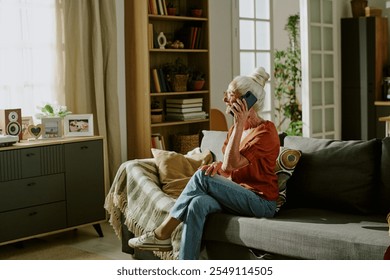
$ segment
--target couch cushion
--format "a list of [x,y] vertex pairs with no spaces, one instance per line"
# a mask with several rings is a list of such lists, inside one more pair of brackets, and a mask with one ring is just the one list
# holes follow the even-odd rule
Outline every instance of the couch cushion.
[[201,153],[197,153],[190,155],[185,155],[171,151],[162,150],[156,149],[152,149],[152,153],[155,159],[159,174],[160,183],[162,184],[162,190],[169,195],[175,198],[179,196],[183,189],[186,185],[190,178],[196,171],[201,165],[207,164],[212,162],[212,156],[210,151],[205,151]]
[[384,252],[389,245],[389,239],[386,222],[383,215],[364,216],[344,213],[340,213],[327,210],[302,208],[300,209],[286,209],[282,211],[274,218],[258,218],[242,217],[219,213],[210,215],[206,223],[203,239],[209,241],[227,242],[276,254],[305,259],[335,260],[344,259],[360,259],[364,260],[375,259],[383,259]]
[[276,211],[277,213],[286,201],[286,186],[287,182],[292,175],[297,164],[301,156],[301,152],[297,150],[291,149],[284,147],[280,147],[280,151],[276,163],[275,172],[278,178],[279,196],[277,203]]
[[381,169],[381,178],[380,201],[380,205],[379,205],[381,214],[382,213],[389,213],[390,211],[390,137],[389,137],[382,139],[382,146]]
[[300,137],[286,137],[285,142],[285,146],[290,148],[302,150],[302,156],[293,175],[287,183],[287,192],[288,200],[287,204],[291,207],[307,207],[324,208],[355,213],[372,213],[377,205],[375,198],[379,190],[378,185],[379,169],[381,145],[379,141],[374,139],[369,141],[340,141],[321,139],[315,139]]

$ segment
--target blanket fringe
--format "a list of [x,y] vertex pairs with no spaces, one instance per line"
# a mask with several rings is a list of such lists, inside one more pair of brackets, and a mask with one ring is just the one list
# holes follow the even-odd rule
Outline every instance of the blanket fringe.
[[[121,239],[122,222],[120,217],[124,216],[124,223],[127,227],[129,231],[133,232],[136,236],[142,235],[143,233],[154,229],[169,215],[169,211],[174,203],[174,199],[166,195],[155,185],[155,180],[151,180],[151,173],[155,171],[155,166],[153,162],[138,160],[123,163],[119,169],[108,194],[106,197],[104,206],[110,215],[109,221],[119,239]],[[168,252],[153,252],[157,257],[167,260],[176,260],[178,256],[182,226],[180,225],[172,235],[172,242],[173,250]],[[147,201],[154,204],[145,205],[146,198],[151,198]]]

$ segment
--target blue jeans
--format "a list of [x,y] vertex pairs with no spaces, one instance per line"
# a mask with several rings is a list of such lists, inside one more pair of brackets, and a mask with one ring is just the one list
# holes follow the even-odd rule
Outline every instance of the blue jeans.
[[179,255],[179,259],[198,259],[199,257],[201,243],[204,225],[207,215],[213,213],[225,210],[242,216],[263,217],[271,217],[275,214],[276,201],[268,201],[262,198],[253,192],[244,188],[238,184],[220,175],[216,175],[213,177],[204,175],[204,171],[198,170],[192,177],[175,203],[170,213],[171,216],[183,222],[183,225]]

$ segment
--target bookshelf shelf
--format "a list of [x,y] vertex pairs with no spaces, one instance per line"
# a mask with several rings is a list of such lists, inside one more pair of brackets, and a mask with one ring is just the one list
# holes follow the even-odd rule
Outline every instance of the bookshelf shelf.
[[156,96],[154,97],[161,96],[174,96],[191,95],[197,95],[201,94],[208,95],[209,93],[209,91],[187,91],[185,92],[172,92],[154,93],[150,93],[151,96]]
[[198,120],[180,121],[163,121],[165,122],[151,124],[152,127],[162,127],[171,126],[186,125],[202,123],[207,123],[210,121],[207,119],[196,119]]
[[166,48],[167,49],[160,49],[154,48],[148,50],[152,53],[208,53],[208,49],[172,49],[174,48],[170,49]]
[[208,18],[200,17],[179,16],[158,15],[155,15],[149,14],[148,16],[150,20],[159,21],[184,21],[203,22],[207,22],[208,20]]

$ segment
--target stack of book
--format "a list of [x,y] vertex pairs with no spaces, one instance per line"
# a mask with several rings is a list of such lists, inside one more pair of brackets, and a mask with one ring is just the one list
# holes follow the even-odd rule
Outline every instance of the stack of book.
[[203,109],[203,98],[188,98],[184,99],[166,99],[166,120],[190,120],[207,119],[208,115]]
[[165,145],[163,136],[158,133],[156,133],[151,135],[151,147],[157,149],[165,150]]
[[148,12],[149,14],[158,15],[168,15],[166,1],[164,0],[149,0],[148,3]]

